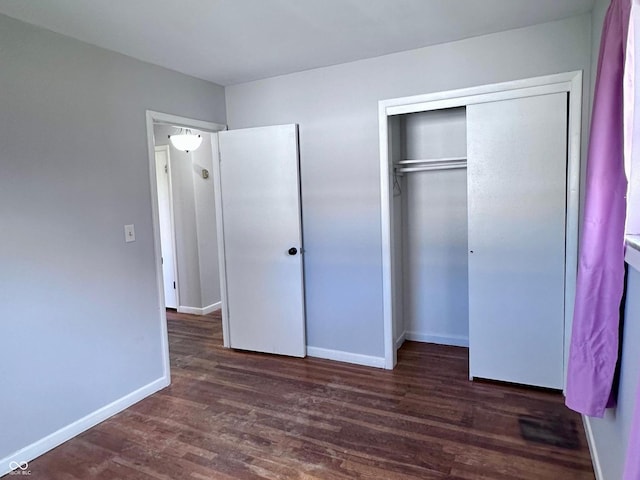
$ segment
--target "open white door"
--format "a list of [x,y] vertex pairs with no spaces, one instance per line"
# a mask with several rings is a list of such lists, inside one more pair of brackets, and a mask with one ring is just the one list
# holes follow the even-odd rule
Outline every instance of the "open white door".
[[169,174],[169,146],[157,146],[155,149],[156,173],[158,201],[158,206],[162,261],[165,304],[166,308],[177,308],[176,274],[176,270],[174,250],[174,234],[172,218],[171,201],[171,190]]
[[298,134],[296,124],[219,132],[221,203],[224,245],[229,347],[239,349],[302,357],[306,356],[301,220],[298,151]]

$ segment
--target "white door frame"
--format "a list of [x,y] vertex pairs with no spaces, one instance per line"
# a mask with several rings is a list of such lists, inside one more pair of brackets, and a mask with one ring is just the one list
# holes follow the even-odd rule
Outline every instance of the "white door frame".
[[[212,122],[197,120],[170,114],[147,110],[146,115],[147,141],[152,211],[152,218],[154,242],[154,253],[156,277],[159,305],[159,317],[162,335],[163,362],[164,375],[170,383],[170,366],[168,336],[163,280],[158,201],[156,173],[154,124],[163,124],[183,126],[187,128],[192,128],[207,132],[214,133],[227,129],[226,125],[219,124]],[[226,315],[226,289],[224,261],[224,245],[222,241],[221,218],[221,205],[216,203],[216,209],[218,232],[221,286],[223,319]],[[217,135],[212,135],[212,143],[214,174],[219,170],[217,143]],[[217,203],[220,193],[219,174],[214,177],[214,187]],[[223,336],[227,337],[228,326],[223,320]]]
[[389,148],[389,116],[448,108],[461,107],[472,104],[560,92],[569,92],[567,195],[565,295],[565,375],[574,304],[577,270],[578,234],[580,198],[581,117],[582,113],[582,70],[469,88],[379,101],[379,130],[380,154],[382,267],[383,285],[383,305],[385,368],[393,369],[397,361],[397,351],[393,334],[393,304],[394,266],[392,262],[392,252],[394,245],[392,228],[393,220],[393,190],[391,186],[393,170]]
[[[176,242],[174,213],[173,202],[173,190],[171,172],[171,164],[170,149],[169,145],[161,145],[159,146],[155,146],[154,153],[158,151],[165,151],[167,159],[168,190],[169,202],[171,247],[173,251],[173,265],[175,284],[176,309],[180,304],[179,284],[178,271],[178,266]],[[162,250],[161,253],[161,266],[163,265],[162,256]],[[165,308],[166,306],[166,298],[165,300]],[[157,189],[157,183],[156,185],[156,191]]]

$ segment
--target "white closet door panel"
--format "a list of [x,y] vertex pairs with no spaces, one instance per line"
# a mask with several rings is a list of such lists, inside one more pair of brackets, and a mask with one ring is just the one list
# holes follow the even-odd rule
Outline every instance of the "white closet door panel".
[[467,106],[468,130],[469,272],[470,348],[470,376],[559,389],[563,387],[566,182],[567,148],[567,94],[560,93]]
[[227,289],[230,347],[240,349],[302,357],[306,355],[304,307],[301,220],[298,159],[297,125],[283,125],[279,126],[226,131],[219,133],[221,191]]

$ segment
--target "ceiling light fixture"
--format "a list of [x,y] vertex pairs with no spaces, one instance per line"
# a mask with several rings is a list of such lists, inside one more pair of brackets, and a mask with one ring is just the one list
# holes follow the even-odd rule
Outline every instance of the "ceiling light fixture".
[[169,135],[169,138],[173,146],[177,149],[186,152],[195,151],[201,145],[202,141],[202,136],[198,134],[194,134],[190,129],[188,129],[177,127],[179,130],[178,134]]

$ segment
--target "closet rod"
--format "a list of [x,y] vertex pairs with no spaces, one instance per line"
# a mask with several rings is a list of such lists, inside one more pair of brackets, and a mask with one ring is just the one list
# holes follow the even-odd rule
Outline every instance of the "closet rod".
[[442,170],[459,169],[467,168],[466,162],[464,163],[446,164],[434,165],[430,166],[428,165],[413,167],[406,167],[400,168],[396,167],[395,172],[400,174],[404,173],[408,173],[424,171]]
[[396,163],[399,165],[405,165],[427,163],[437,163],[462,162],[467,160],[467,157],[443,157],[439,158],[408,160],[401,160]]

